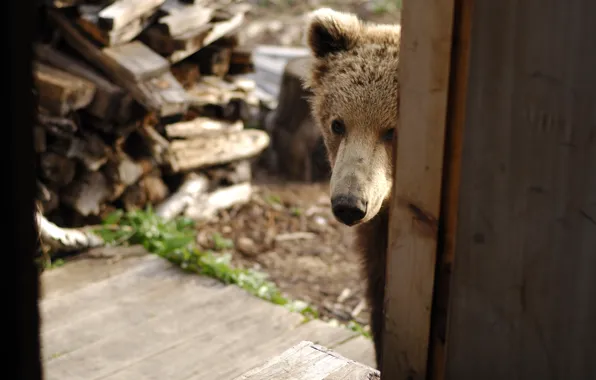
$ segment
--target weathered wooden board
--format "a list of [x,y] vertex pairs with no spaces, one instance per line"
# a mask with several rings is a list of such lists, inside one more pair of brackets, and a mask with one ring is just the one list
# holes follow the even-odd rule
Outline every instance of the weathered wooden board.
[[444,150],[451,60],[454,0],[441,1],[422,0],[404,3],[402,13],[402,34],[400,60],[400,107],[399,136],[396,147],[393,196],[390,205],[391,209],[387,258],[384,330],[383,343],[383,364],[382,373],[390,379],[401,380],[425,380],[427,376],[427,366],[433,297],[442,191]]
[[113,46],[129,42],[139,35],[145,28],[155,21],[157,15],[154,9],[134,19],[127,24],[118,29],[109,30],[101,28],[99,24],[99,12],[101,9],[101,5],[89,4],[79,6],[80,17],[77,18],[77,24],[89,35],[104,46]]
[[106,47],[102,49],[103,54],[110,58],[122,68],[122,72],[127,75],[127,79],[137,82],[147,80],[163,74],[169,70],[169,65],[168,61],[139,41],[133,41],[126,44],[110,47]]
[[596,295],[596,120],[595,116],[596,82],[596,24],[592,16],[596,13],[596,3],[591,1],[542,2],[534,1],[473,2],[469,72],[464,95],[465,105],[459,193],[452,207],[458,211],[449,305],[446,352],[445,379],[480,378],[486,380],[519,379],[596,379]]
[[81,109],[89,105],[94,97],[96,89],[95,85],[87,80],[43,63],[37,62],[34,66],[34,75],[36,90],[38,94],[40,106],[57,116],[63,116],[72,111]]
[[184,272],[157,256],[143,254],[117,260],[117,249],[111,249],[103,256],[101,248],[90,252],[86,257],[42,275],[42,285],[47,294],[41,301],[43,355],[46,379],[59,379],[66,380],[103,378],[107,380],[149,379],[189,380],[210,378],[231,379],[262,363],[282,350],[301,341],[310,340],[329,347],[337,346],[354,338],[358,334],[346,328],[334,327],[320,321],[304,322],[301,315],[254,297],[234,286],[226,286],[215,280]]
[[270,360],[261,367],[252,370],[234,379],[235,380],[349,380],[365,380],[380,379],[380,372],[348,359],[326,348],[308,341],[304,341]]
[[112,4],[104,8],[99,12],[98,19],[98,23],[100,27],[106,30],[115,30],[120,29],[137,19],[155,10],[166,1],[164,0],[117,0]]

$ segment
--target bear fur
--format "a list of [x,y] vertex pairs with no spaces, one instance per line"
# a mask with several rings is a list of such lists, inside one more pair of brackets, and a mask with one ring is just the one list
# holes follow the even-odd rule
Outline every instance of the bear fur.
[[400,30],[399,25],[384,25],[367,23],[359,19],[355,15],[322,8],[311,13],[305,36],[314,59],[309,75],[304,84],[313,93],[309,100],[313,116],[321,131],[327,151],[332,170],[330,182],[331,207],[336,218],[341,222],[355,229],[357,249],[361,252],[367,283],[367,299],[371,309],[371,328],[376,354],[377,368],[382,367],[382,342],[386,254],[388,239],[388,210],[392,189],[394,149],[399,112],[399,88],[398,73]]

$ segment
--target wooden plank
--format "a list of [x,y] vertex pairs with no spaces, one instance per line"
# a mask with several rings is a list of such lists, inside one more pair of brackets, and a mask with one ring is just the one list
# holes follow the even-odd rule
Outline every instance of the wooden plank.
[[96,86],[96,91],[93,99],[87,109],[94,116],[104,119],[110,119],[121,108],[127,105],[123,102],[124,94],[122,89],[104,78],[88,65],[67,55],[62,53],[48,45],[38,44],[35,47],[36,58],[41,61],[92,82]]
[[442,247],[438,252],[434,301],[432,308],[431,330],[428,369],[430,380],[445,380],[445,372],[447,341],[446,343],[451,278],[455,256],[458,212],[458,202],[461,173],[461,166],[466,106],[467,87],[473,7],[473,0],[460,0],[455,2],[454,15],[454,33],[452,53],[451,83],[449,93],[447,126],[444,161],[443,188],[440,223],[442,232],[439,237],[438,247]]
[[[216,285],[210,279],[181,271],[180,268],[171,266],[158,274],[155,278],[148,278],[134,287],[113,297],[111,303],[102,305],[103,307],[95,308],[93,304],[79,302],[73,305],[86,311],[74,319],[65,313],[62,317],[64,323],[53,329],[44,329],[42,334],[43,350],[43,359],[46,363],[50,363],[65,354],[99,343],[108,336],[131,330],[160,316],[162,312],[175,309],[202,292],[201,304],[196,304],[197,309],[203,307],[211,302],[216,298],[222,297],[227,291]],[[114,285],[107,283],[108,287]]]
[[137,88],[142,94],[146,104],[151,104],[153,108],[158,110],[158,115],[163,117],[168,116],[184,114],[189,107],[190,99],[182,85],[176,79],[170,71],[168,71],[159,76],[137,84]]
[[39,97],[39,102],[40,106],[57,116],[64,116],[70,112],[86,107],[90,104],[94,96],[96,89],[95,85],[83,78],[68,73],[64,71],[47,65],[43,63],[37,62],[34,66],[34,71],[35,87]]
[[99,12],[102,6],[94,4],[86,4],[78,7],[80,15],[76,20],[78,25],[89,35],[104,46],[114,46],[129,42],[139,35],[145,28],[155,21],[157,14],[152,10],[134,19],[130,22],[119,29],[107,30],[100,27],[99,22]]
[[40,300],[56,298],[71,292],[79,290],[83,287],[106,279],[124,272],[134,267],[147,256],[145,255],[127,256],[115,261],[90,259],[86,257],[86,253],[82,253],[79,257],[68,261],[66,265],[48,271],[44,271],[40,279],[41,295]]
[[[241,330],[248,330],[256,320],[262,319],[271,305],[260,301],[252,307],[247,308],[247,301],[251,296],[238,288],[230,286],[216,290],[205,300],[207,294],[203,291],[195,293],[176,306],[159,312],[156,316],[144,322],[121,331],[115,331],[93,344],[65,354],[47,363],[48,379],[93,379],[107,376],[132,365],[146,358],[153,357],[161,352],[191,339],[199,341],[208,341],[228,330],[232,326],[241,326]],[[168,367],[173,373],[168,378],[175,377],[176,367]]]
[[394,187],[390,214],[383,344],[383,359],[381,372],[390,379],[402,380],[426,380],[429,343],[431,311],[435,272],[441,192],[452,39],[454,0],[442,1],[423,0],[405,3],[402,12],[402,34],[400,60],[400,109],[399,136],[397,140],[394,176]]
[[137,82],[147,80],[163,74],[169,70],[169,65],[168,61],[139,41],[133,41],[126,44],[103,48],[102,52],[122,68],[123,74],[127,75],[127,79]]
[[118,0],[100,11],[98,17],[98,23],[101,28],[108,30],[115,30],[123,28],[128,24],[148,13],[157,10],[157,8],[163,4],[165,0]]
[[534,1],[475,2],[474,7],[464,135],[455,255],[451,286],[446,372],[445,378],[522,379],[596,379],[596,324],[596,296],[596,175],[596,121],[595,117],[596,81],[593,73],[596,62],[596,27],[592,15],[596,13],[596,3],[589,1],[546,2]]
[[337,380],[341,379],[350,380],[363,380],[380,379],[380,372],[345,358],[330,350],[308,341],[304,341],[299,344],[287,350],[278,356],[270,360],[261,367],[252,370],[234,379],[235,380],[322,380]]

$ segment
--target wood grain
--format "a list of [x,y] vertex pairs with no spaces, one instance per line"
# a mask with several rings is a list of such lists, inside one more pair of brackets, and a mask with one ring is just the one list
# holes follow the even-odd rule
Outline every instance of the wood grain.
[[390,218],[386,294],[386,314],[385,318],[383,375],[392,380],[426,380],[431,314],[435,269],[443,169],[443,162],[451,56],[453,0],[441,1],[422,0],[404,3],[402,14],[402,35],[400,59],[400,107],[399,138],[397,144],[393,195]]
[[498,2],[476,2],[474,8],[460,188],[455,256],[450,305],[446,369],[446,379],[479,378],[486,380],[518,379],[596,379],[596,295],[596,119],[594,115],[596,94],[596,27],[592,15],[596,13],[596,3],[583,0],[562,2],[529,0],[522,2],[507,0]]

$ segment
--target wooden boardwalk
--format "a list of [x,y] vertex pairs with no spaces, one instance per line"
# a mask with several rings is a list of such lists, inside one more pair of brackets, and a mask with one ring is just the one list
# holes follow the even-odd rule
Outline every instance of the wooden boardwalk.
[[151,255],[125,258],[112,263],[105,259],[82,258],[42,274],[42,298],[40,305],[42,316],[42,348],[45,376],[46,380],[146,380],[232,379],[302,341],[308,340],[331,349],[346,357],[374,367],[373,343],[343,327],[333,327],[320,321],[303,322],[302,316],[252,296],[236,286],[225,286],[216,280],[184,272],[161,258]]

